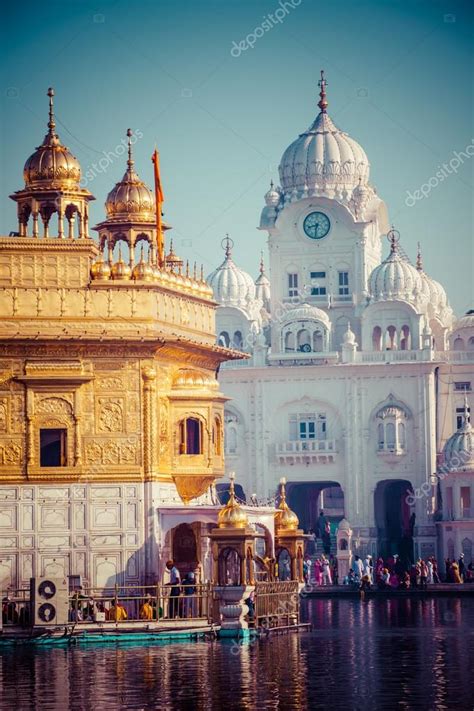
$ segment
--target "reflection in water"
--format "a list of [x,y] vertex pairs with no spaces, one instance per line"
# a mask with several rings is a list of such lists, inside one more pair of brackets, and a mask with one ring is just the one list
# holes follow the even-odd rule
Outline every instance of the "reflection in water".
[[232,641],[158,645],[129,644],[62,648],[25,648],[1,652],[0,681],[3,687],[0,708],[18,711],[40,708],[50,711],[110,709],[225,709],[331,709],[425,709],[472,708],[474,685],[469,663],[473,647],[474,605],[466,598],[426,599],[397,598],[384,600],[315,599],[304,602],[304,617],[313,623],[313,632],[270,637],[237,645]]

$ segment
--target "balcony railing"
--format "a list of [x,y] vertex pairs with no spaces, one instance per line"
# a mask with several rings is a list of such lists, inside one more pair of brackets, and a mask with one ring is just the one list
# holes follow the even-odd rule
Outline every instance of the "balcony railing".
[[337,454],[336,444],[336,440],[332,439],[318,440],[297,440],[278,443],[276,447],[276,455],[278,460],[281,464],[302,463],[327,462],[334,462]]

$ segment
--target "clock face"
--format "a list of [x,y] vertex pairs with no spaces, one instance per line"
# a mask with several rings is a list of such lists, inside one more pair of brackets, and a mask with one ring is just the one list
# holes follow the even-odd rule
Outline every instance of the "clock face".
[[328,234],[330,227],[330,220],[323,212],[313,212],[306,216],[303,225],[304,233],[310,238],[316,240],[324,238]]

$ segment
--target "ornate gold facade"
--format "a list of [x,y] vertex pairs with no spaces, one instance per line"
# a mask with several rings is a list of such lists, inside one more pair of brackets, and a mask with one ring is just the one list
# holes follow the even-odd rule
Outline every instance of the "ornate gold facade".
[[[107,219],[98,226],[98,245],[88,234],[87,202],[94,197],[79,186],[80,166],[54,132],[55,125],[50,91],[50,116],[45,141],[28,160],[24,170],[25,188],[11,196],[18,204],[19,232],[0,239],[0,483],[134,482],[161,481],[174,482],[184,502],[201,495],[223,472],[223,396],[219,391],[216,374],[221,361],[240,356],[215,345],[215,305],[206,284],[194,274],[177,270],[174,262],[158,267],[156,254],[157,236],[151,213],[155,210],[152,194],[134,172],[130,141],[127,172],[107,200]],[[48,445],[48,431],[61,439],[60,461],[51,466],[42,460],[42,452]],[[126,266],[121,254],[114,265],[114,249],[121,241],[128,253]],[[134,249],[141,242],[149,252],[138,261]],[[137,189],[141,200],[133,201]]]

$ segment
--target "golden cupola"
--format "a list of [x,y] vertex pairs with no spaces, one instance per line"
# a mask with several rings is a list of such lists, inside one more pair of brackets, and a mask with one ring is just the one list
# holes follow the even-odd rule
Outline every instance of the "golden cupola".
[[53,105],[54,90],[50,87],[47,92],[49,97],[49,112],[48,131],[42,143],[28,159],[25,164],[23,174],[26,188],[67,188],[78,189],[81,177],[81,168],[79,162],[66,146],[62,145],[58,135],[55,131],[56,125],[54,116]]
[[131,273],[131,269],[129,265],[125,263],[122,257],[121,245],[119,245],[118,260],[113,265],[111,269],[111,275],[112,279],[117,280],[130,279]]
[[25,187],[10,196],[17,204],[19,236],[38,238],[42,229],[42,236],[47,239],[54,237],[83,240],[89,238],[88,215],[88,203],[95,198],[87,189],[81,186],[81,168],[78,160],[60,140],[55,130],[56,126],[53,101],[54,90],[49,88],[47,94],[49,98],[49,110],[48,131],[42,143],[28,159],[25,164],[23,174]]
[[105,206],[108,219],[124,220],[128,219],[135,222],[155,222],[155,197],[153,192],[139,177],[134,169],[134,161],[132,155],[132,142],[133,132],[129,128],[127,132],[128,146],[128,153],[127,168],[122,180],[118,182],[108,195],[106,201]]
[[219,512],[217,521],[219,529],[226,528],[230,528],[245,529],[248,525],[248,517],[236,500],[234,486],[234,480],[235,476],[231,473],[230,478],[230,493],[228,502],[225,505]]
[[109,264],[100,256],[98,260],[92,264],[90,272],[92,280],[106,280],[110,279],[111,275],[111,268]]
[[179,271],[183,266],[183,260],[174,252],[173,245],[173,239],[170,242],[170,250],[168,254],[165,258],[165,262],[167,267],[173,271]]
[[280,502],[275,514],[275,528],[276,532],[283,531],[294,531],[298,530],[299,520],[297,516],[289,507],[286,501],[286,491],[285,489],[286,481],[283,477],[280,482]]
[[155,273],[153,267],[150,262],[145,260],[144,255],[144,249],[142,244],[140,256],[140,260],[135,266],[132,271],[132,277],[134,280],[149,281],[155,281]]

